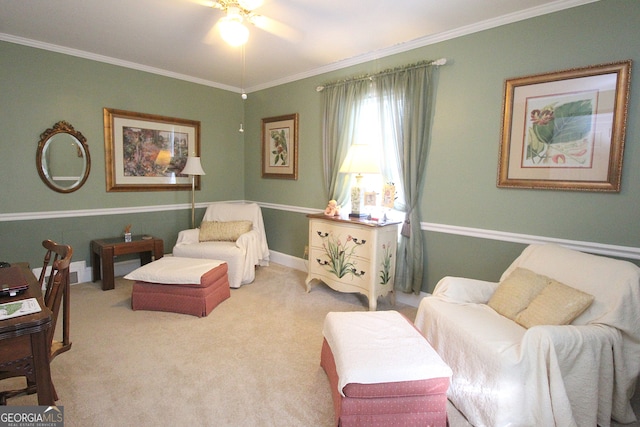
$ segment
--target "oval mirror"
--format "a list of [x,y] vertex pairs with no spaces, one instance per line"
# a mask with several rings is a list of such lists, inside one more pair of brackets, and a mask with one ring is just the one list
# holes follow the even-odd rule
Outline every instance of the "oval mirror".
[[69,193],[77,190],[84,184],[88,177],[91,165],[89,152],[85,137],[71,125],[65,121],[61,121],[41,134],[37,152],[37,167],[39,175],[45,184],[56,192]]

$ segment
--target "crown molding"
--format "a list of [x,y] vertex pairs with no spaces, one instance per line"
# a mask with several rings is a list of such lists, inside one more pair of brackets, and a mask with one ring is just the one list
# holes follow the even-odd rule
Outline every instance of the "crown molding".
[[490,19],[455,29],[419,38],[383,49],[350,58],[287,77],[247,88],[246,92],[253,92],[323,74],[393,55],[449,40],[505,25],[579,6],[596,2],[601,0],[559,0],[559,1]]
[[16,36],[4,33],[0,33],[0,41],[4,41],[8,42],[68,55],[136,70],[203,85],[233,92],[240,92],[239,88],[179,73],[169,71],[107,56],[53,44]]
[[[307,71],[244,89],[249,93],[273,87],[338,70],[418,48],[453,39],[489,29],[587,4],[596,2],[601,0],[559,0],[548,4],[505,15],[429,36],[422,37],[414,40],[343,60]],[[242,93],[242,88],[226,85],[212,81],[119,59],[89,52],[2,33],[0,33],[0,40],[96,61],[159,75],[228,91]]]

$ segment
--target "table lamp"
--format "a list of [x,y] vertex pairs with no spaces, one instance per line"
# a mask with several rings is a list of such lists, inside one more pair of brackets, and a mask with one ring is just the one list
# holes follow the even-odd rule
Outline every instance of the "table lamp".
[[205,173],[201,166],[200,157],[189,156],[185,166],[181,173],[182,174],[191,176],[192,188],[192,197],[191,220],[191,224],[192,228],[196,228],[195,225],[195,176],[198,175],[198,176],[205,175]]
[[362,185],[363,174],[377,174],[381,173],[377,151],[368,145],[360,144],[352,144],[349,149],[346,157],[339,170],[339,173],[355,174],[356,184],[352,185],[350,190],[352,207],[349,217],[356,218],[364,218],[368,216],[364,211],[364,189]]

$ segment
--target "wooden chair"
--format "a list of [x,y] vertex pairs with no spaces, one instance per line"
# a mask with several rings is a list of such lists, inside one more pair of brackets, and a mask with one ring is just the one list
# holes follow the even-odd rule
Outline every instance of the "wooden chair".
[[[52,313],[51,327],[48,332],[47,342],[50,346],[50,362],[59,354],[67,351],[72,347],[69,338],[69,271],[73,250],[71,246],[58,244],[50,240],[46,240],[41,243],[46,250],[43,267],[39,280],[40,286],[45,289],[44,300],[45,304]],[[11,390],[0,392],[0,405],[6,405],[6,399],[24,394],[32,394],[37,392],[34,369],[30,365],[31,361],[27,356],[25,365],[19,369],[0,372],[0,380],[15,377],[25,376],[27,381],[27,388],[18,390]],[[57,321],[61,305],[63,305],[63,339],[60,343],[54,339]],[[54,388],[54,396],[57,401],[57,395]]]
[[[40,274],[39,281],[41,288],[45,289],[45,294],[44,298],[45,304],[52,312],[52,326],[49,332],[50,336],[51,348],[50,360],[52,360],[59,354],[68,351],[71,347],[69,331],[70,300],[69,283],[69,269],[73,251],[72,247],[67,245],[60,245],[50,240],[46,240],[41,243],[47,250],[44,260],[43,267]],[[63,307],[63,338],[62,343],[53,339],[60,307],[61,303]],[[47,270],[51,270],[49,275],[47,277]],[[55,282],[59,280],[59,285]]]

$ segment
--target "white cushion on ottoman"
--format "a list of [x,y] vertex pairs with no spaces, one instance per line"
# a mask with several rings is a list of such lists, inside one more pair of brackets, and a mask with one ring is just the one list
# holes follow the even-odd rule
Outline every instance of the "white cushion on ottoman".
[[125,276],[125,279],[152,283],[173,284],[201,284],[201,278],[206,273],[223,263],[225,261],[165,256],[157,260],[140,267]]
[[395,311],[383,311],[379,312],[329,312],[325,318],[323,334],[333,353],[339,380],[339,392],[344,396],[343,389],[348,383],[371,384],[432,379],[452,376],[452,371],[406,317]]

